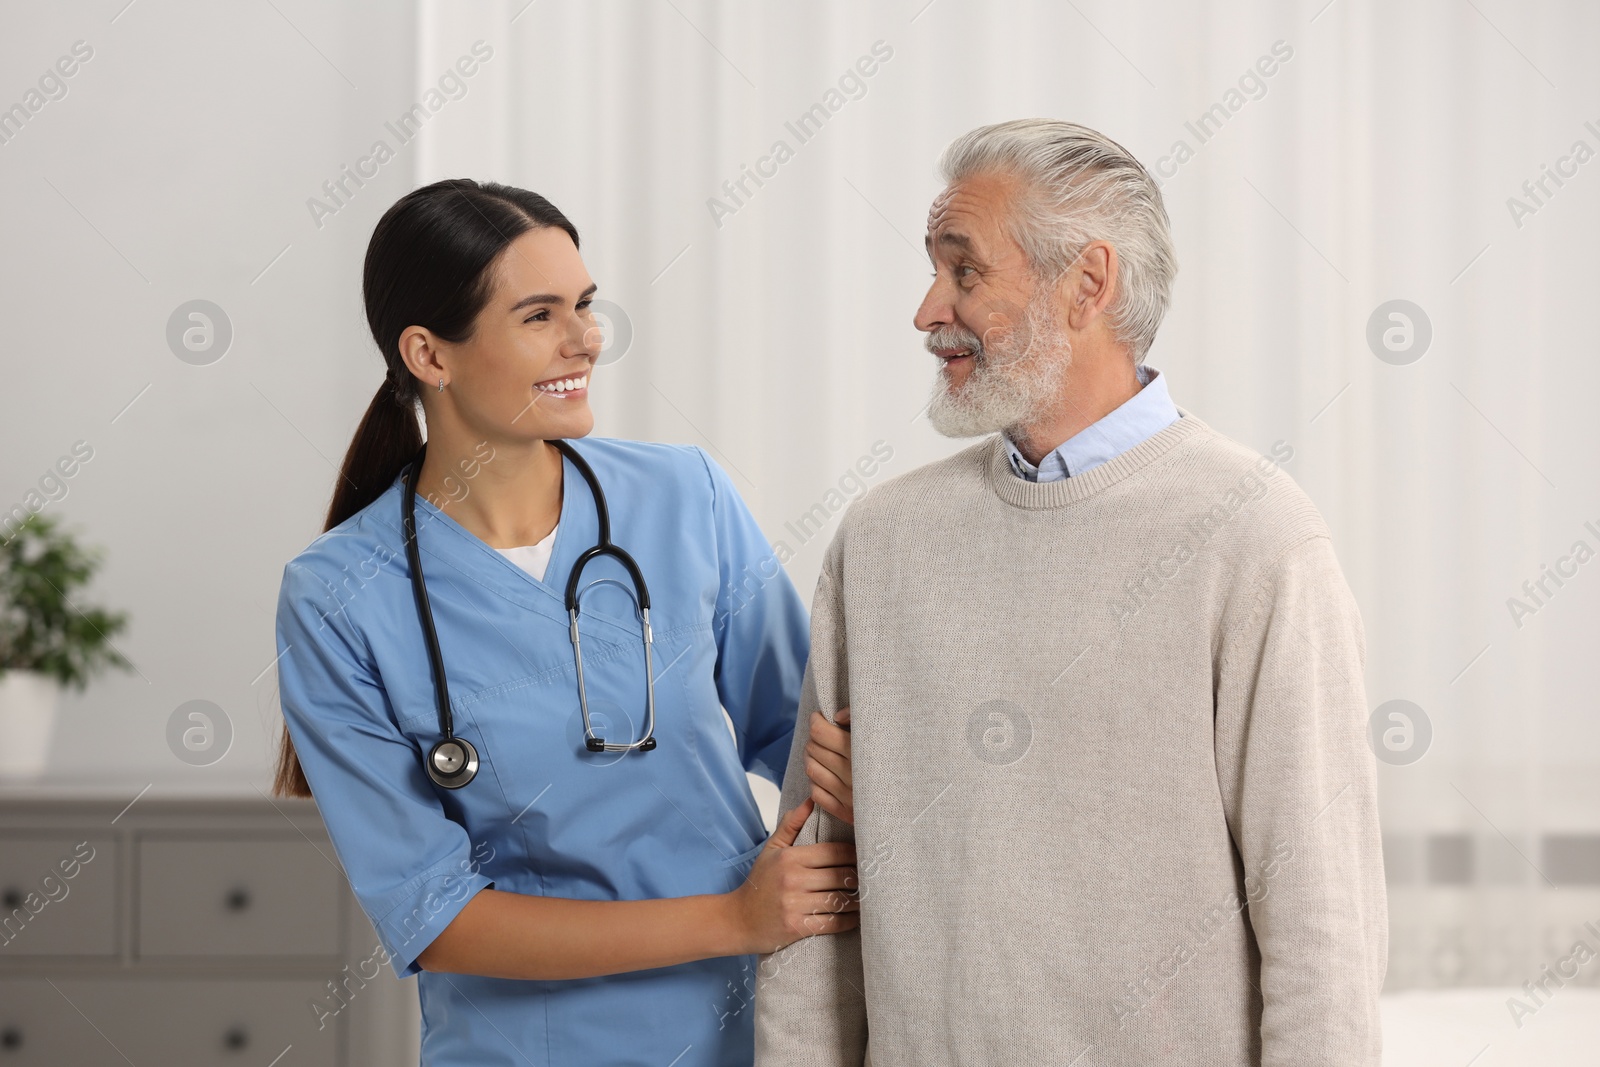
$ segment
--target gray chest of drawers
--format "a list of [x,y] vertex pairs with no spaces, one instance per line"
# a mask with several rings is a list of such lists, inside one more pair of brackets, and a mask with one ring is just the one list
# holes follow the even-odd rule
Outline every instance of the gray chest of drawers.
[[166,796],[133,788],[119,795],[0,791],[0,1067],[213,1067],[236,1064],[258,1067],[356,1067],[417,1064],[419,1028],[415,983],[396,979],[346,882],[313,803],[252,796]]

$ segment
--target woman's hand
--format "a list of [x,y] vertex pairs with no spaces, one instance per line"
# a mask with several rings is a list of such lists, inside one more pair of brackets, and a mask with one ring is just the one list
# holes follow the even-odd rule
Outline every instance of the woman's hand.
[[842,707],[836,714],[837,725],[830,723],[819,710],[812,713],[809,738],[806,748],[805,769],[812,783],[812,798],[819,808],[853,826],[853,798],[850,741],[850,708]]
[[729,895],[743,953],[770,953],[811,935],[839,933],[857,927],[859,904],[853,892],[857,884],[854,845],[846,843],[821,843],[795,847],[794,840],[815,806],[808,798],[788,814],[758,855],[744,884]]

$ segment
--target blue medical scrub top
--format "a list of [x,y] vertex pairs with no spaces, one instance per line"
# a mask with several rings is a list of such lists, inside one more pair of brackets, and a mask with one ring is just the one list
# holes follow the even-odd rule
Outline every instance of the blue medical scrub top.
[[[588,460],[608,498],[613,541],[636,558],[650,590],[658,748],[646,753],[586,752],[563,592],[576,557],[597,541],[596,509],[581,474],[565,459],[559,527],[545,581],[538,581],[419,495],[416,515],[422,564],[444,661],[456,732],[478,747],[477,777],[458,791],[438,788],[425,776],[423,756],[441,736],[431,674],[404,550],[400,477],[375,502],[317,540],[285,566],[277,613],[278,672],[283,716],[339,859],[398,976],[417,975],[422,1016],[422,1062],[431,1065],[627,1065],[727,1067],[752,1063],[755,956],[729,957],[583,980],[515,980],[422,971],[415,959],[480,888],[589,901],[658,898],[727,892],[740,886],[767,835],[745,773],[749,769],[782,786],[809,643],[806,608],[726,474],[697,447],[587,438],[572,444]],[[632,600],[608,582],[584,594],[579,623],[594,732],[611,741],[641,737],[646,693],[641,631]],[[631,587],[616,561],[600,558],[585,567],[583,584],[609,577]]]

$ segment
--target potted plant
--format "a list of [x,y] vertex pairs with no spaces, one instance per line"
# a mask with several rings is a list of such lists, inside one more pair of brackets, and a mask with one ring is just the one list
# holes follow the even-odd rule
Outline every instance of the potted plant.
[[45,768],[60,692],[65,686],[81,691],[92,677],[106,667],[128,668],[128,662],[109,641],[127,626],[127,615],[82,605],[74,595],[89,583],[100,564],[99,552],[81,547],[54,519],[35,513],[12,528],[10,538],[0,543],[0,739],[0,775],[19,777],[39,775]]

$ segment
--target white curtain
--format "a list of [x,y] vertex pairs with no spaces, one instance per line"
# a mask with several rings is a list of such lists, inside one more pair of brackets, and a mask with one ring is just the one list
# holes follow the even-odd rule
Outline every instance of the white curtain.
[[[1595,712],[1600,563],[1573,557],[1576,541],[1600,551],[1594,328],[1600,109],[1594,53],[1600,10],[1589,4],[1474,0],[1195,4],[965,0],[761,5],[701,0],[423,2],[419,20],[418,97],[481,39],[494,53],[422,131],[416,181],[465,175],[523,184],[552,198],[579,226],[587,266],[632,327],[631,347],[596,379],[598,434],[700,443],[729,470],[807,597],[845,498],[958,448],[920,418],[933,368],[910,321],[928,280],[921,238],[941,147],[969,127],[1022,115],[1065,117],[1104,130],[1162,174],[1181,265],[1172,310],[1150,355],[1181,406],[1260,452],[1283,440],[1295,449],[1287,467],[1325,514],[1367,626],[1369,704],[1393,704],[1390,760],[1380,767],[1394,930],[1390,987],[1522,983],[1567,953],[1584,920],[1600,920],[1600,732]],[[1422,309],[1377,322],[1404,351],[1368,344],[1369,319],[1394,299]],[[1534,590],[1544,563],[1569,573]]]

